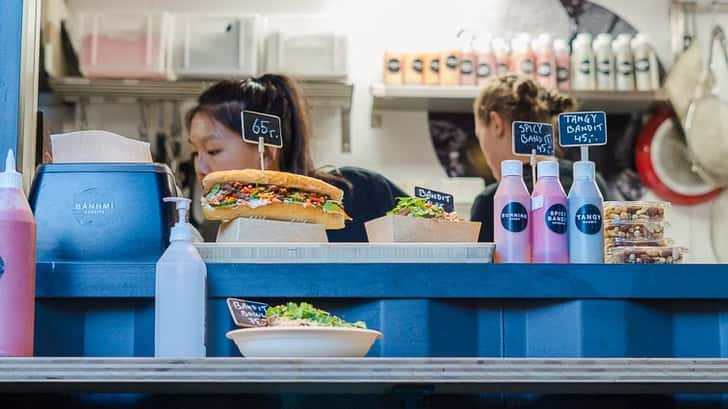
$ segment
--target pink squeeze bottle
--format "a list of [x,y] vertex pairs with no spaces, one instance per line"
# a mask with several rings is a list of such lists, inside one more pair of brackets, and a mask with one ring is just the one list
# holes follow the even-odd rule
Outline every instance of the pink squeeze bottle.
[[33,346],[35,293],[35,258],[36,228],[34,218],[23,191],[21,174],[16,171],[14,154],[11,149],[7,155],[5,172],[0,173],[0,356],[33,356]]
[[556,65],[556,74],[558,89],[561,90],[570,90],[570,79],[571,75],[570,68],[570,56],[567,42],[562,39],[556,39],[554,42],[554,49]]
[[531,259],[530,232],[531,224],[529,219],[531,199],[522,177],[523,165],[521,161],[515,160],[506,160],[501,163],[501,179],[494,197],[494,237],[496,246],[495,253],[495,262],[500,263],[529,263]]
[[559,172],[558,161],[543,161],[538,163],[537,172],[537,181],[532,195],[531,206],[532,234],[532,263],[569,263],[567,228],[568,224],[567,197],[559,179]]

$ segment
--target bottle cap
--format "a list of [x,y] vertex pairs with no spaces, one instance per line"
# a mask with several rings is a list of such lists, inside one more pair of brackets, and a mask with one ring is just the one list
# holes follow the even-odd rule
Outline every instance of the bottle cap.
[[12,149],[10,149],[7,154],[5,166],[5,171],[0,174],[0,188],[13,188],[22,189],[22,176],[16,169],[16,162],[14,153]]
[[522,176],[523,172],[523,163],[518,160],[505,160],[501,162],[501,177],[510,176]]
[[178,216],[178,220],[171,230],[170,241],[192,241],[192,227],[187,220],[187,216],[190,208],[191,200],[183,197],[166,197],[162,199],[165,202],[173,202],[175,203]]
[[557,161],[542,161],[538,162],[537,171],[538,179],[541,179],[543,177],[559,177],[559,166]]
[[595,166],[594,162],[588,161],[578,161],[574,163],[573,168],[574,178],[577,179],[583,178],[593,180],[595,177]]

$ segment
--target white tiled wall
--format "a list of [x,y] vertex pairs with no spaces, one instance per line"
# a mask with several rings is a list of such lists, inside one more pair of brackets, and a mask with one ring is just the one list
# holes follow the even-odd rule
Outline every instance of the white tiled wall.
[[[375,169],[406,186],[416,181],[435,186],[447,178],[437,160],[429,138],[425,112],[384,113],[382,127],[374,130],[370,125],[371,103],[368,86],[381,80],[380,57],[386,49],[435,49],[456,45],[443,40],[452,37],[457,30],[464,27],[489,27],[491,32],[505,34],[522,31],[548,31],[564,36],[568,31],[567,20],[557,0],[423,0],[417,1],[367,0],[216,0],[204,2],[205,12],[254,13],[266,14],[325,13],[336,16],[339,26],[349,34],[351,54],[350,80],[355,86],[351,123],[352,135],[352,153],[340,153],[340,117],[337,111],[318,110],[314,112],[315,156],[318,164],[354,165]],[[671,56],[669,30],[668,0],[598,0],[600,4],[615,11],[652,38],[662,61],[669,62]],[[709,262],[714,260],[709,244],[710,204],[691,208],[673,208],[670,214],[673,224],[670,233],[679,243],[691,247],[691,260]],[[67,0],[71,11],[109,10],[118,11],[136,10],[193,12],[201,10],[198,0],[127,0],[123,2],[101,2],[94,0]],[[136,108],[116,107],[93,107],[89,114],[91,126],[106,128],[131,136],[138,136]],[[703,18],[699,26],[707,31],[710,20]],[[470,189],[465,195],[474,195],[478,189]]]

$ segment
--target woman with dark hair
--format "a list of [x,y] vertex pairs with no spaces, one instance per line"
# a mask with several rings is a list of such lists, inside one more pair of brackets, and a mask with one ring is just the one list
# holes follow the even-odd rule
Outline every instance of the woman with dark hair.
[[333,242],[367,242],[364,222],[382,216],[395,205],[395,197],[406,195],[384,176],[362,169],[346,167],[327,172],[315,167],[310,152],[311,127],[305,100],[298,84],[286,76],[267,74],[260,77],[237,81],[222,81],[215,84],[200,95],[196,106],[187,113],[186,124],[193,149],[195,170],[199,182],[210,172],[251,168],[259,168],[260,162],[257,145],[243,142],[241,112],[248,110],[280,116],[283,136],[283,149],[265,148],[265,169],[289,172],[321,179],[344,190],[344,207],[353,220],[347,223],[345,230],[328,230],[329,240]]

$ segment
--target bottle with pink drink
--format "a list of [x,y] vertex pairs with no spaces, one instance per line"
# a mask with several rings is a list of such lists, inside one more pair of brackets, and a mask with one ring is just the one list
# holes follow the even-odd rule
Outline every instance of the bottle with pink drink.
[[557,89],[557,73],[555,56],[553,46],[553,42],[550,35],[546,33],[544,33],[532,41],[532,48],[535,54],[536,62],[536,77],[541,85],[549,89]]
[[571,64],[568,46],[567,42],[562,39],[556,39],[554,42],[554,49],[556,68],[557,85],[559,90],[570,90],[570,79],[571,77],[570,62]]
[[531,248],[530,233],[531,225],[529,221],[531,198],[522,177],[523,171],[523,162],[516,160],[506,160],[501,163],[501,178],[494,199],[494,219],[495,259],[496,263],[531,263]]
[[12,150],[7,155],[5,172],[0,173],[0,356],[33,356],[33,344],[35,293],[35,256],[36,230],[34,218],[23,191],[21,174],[16,171],[15,159]]
[[532,234],[532,263],[569,263],[567,225],[568,227],[567,197],[559,179],[559,166],[557,161],[543,161],[538,163],[537,172],[537,181],[532,195],[531,206]]

